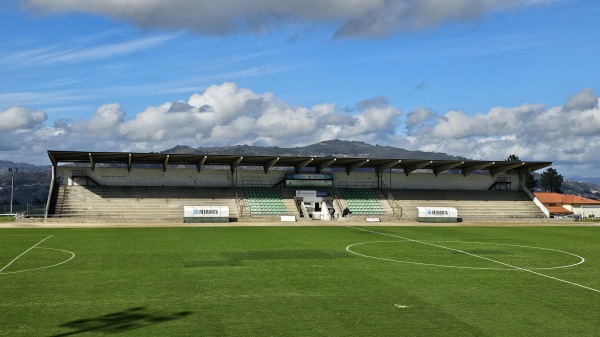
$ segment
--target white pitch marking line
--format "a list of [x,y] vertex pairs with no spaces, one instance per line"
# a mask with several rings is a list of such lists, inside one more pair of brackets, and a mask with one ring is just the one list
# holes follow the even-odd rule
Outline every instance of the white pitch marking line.
[[0,268],[0,273],[3,271],[18,259],[22,256],[24,255],[31,250],[35,248],[41,243],[51,237],[53,236],[51,235],[43,239],[31,247],[15,258],[11,261],[5,266],[1,269]]
[[515,266],[499,261],[460,250],[435,244],[413,239],[408,238],[396,235],[390,234],[369,230],[359,228],[350,226],[346,226],[349,228],[382,235],[394,237],[413,242],[419,243],[436,247],[457,252],[461,253],[477,258],[483,259],[488,261],[506,266],[511,268],[528,272],[533,274],[551,279],[576,286],[596,292],[600,293],[600,290],[596,289],[572,282],[554,277],[521,267]]
[[[355,246],[375,243],[406,242],[406,240],[398,240],[394,241],[375,241],[356,243],[347,246],[346,250],[356,255],[374,259],[388,261],[411,264],[421,265],[450,268],[484,270],[519,270],[512,268],[501,268],[479,267],[444,265],[407,261],[403,261],[362,254],[352,250],[350,248]],[[442,242],[487,245],[508,246],[515,247],[528,248],[551,251],[573,256],[579,258],[579,262],[573,264],[553,267],[533,267],[528,269],[535,270],[544,270],[568,268],[577,266],[585,262],[584,258],[578,255],[571,253],[554,249],[530,246],[506,244],[492,243],[457,241],[431,241],[421,240],[425,242]]]
[[12,274],[28,272],[33,271],[50,268],[58,266],[68,262],[74,258],[76,254],[70,251],[61,249],[51,248],[36,247],[36,249],[44,249],[51,250],[60,251],[71,254],[71,257],[59,263],[58,263],[51,265],[36,268],[20,270],[9,272],[1,272],[0,274]]

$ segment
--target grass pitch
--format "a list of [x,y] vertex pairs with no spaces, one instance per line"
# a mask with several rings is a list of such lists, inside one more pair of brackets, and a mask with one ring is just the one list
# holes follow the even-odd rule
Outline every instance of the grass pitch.
[[20,229],[0,229],[0,336],[413,336],[600,336],[600,227],[235,227],[205,228],[188,228]]

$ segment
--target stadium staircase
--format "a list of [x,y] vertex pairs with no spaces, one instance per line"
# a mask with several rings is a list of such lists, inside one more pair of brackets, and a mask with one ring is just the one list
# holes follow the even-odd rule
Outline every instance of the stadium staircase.
[[129,222],[138,221],[183,221],[183,206],[229,206],[230,218],[238,218],[238,211],[235,195],[232,189],[226,188],[163,187],[135,187],[96,185],[83,186],[79,185],[60,186],[57,193],[53,214],[49,214],[50,219],[85,221],[101,221],[105,220]]
[[407,190],[393,190],[391,193],[395,202],[402,207],[404,218],[413,219],[417,217],[417,207],[453,207],[457,209],[459,217],[465,219],[505,220],[510,219],[544,218],[544,214],[539,208],[523,191],[504,190]]

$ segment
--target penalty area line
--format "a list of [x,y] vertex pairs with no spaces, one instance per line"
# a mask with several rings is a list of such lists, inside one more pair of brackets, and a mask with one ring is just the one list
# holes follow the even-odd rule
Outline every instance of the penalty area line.
[[408,241],[422,244],[444,249],[453,251],[471,256],[477,258],[489,261],[498,264],[503,265],[510,268],[527,272],[543,277],[547,278],[579,287],[599,293],[600,293],[600,290],[566,280],[558,278],[531,270],[506,263],[478,255],[470,253],[465,251],[431,243],[419,240],[412,239],[396,235],[364,229],[356,227],[348,226],[346,227],[349,228],[372,233],[377,234],[393,237]]
[[13,263],[21,257],[27,253],[31,250],[35,248],[41,243],[51,237],[53,236],[51,235],[47,237],[38,242],[34,245],[22,253],[11,261],[1,269],[0,268],[0,273],[1,273]]

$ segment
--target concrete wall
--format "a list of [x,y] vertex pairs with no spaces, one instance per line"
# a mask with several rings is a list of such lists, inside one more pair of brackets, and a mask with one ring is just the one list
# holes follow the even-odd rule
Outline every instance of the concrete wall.
[[67,167],[58,167],[57,172],[57,178],[60,185],[83,184],[83,181],[78,182],[72,180],[73,171],[85,171],[88,177],[102,185],[131,186],[187,186],[210,187],[227,187],[231,186],[231,172],[228,170],[203,170],[199,172],[195,169],[169,169],[164,173],[162,169],[144,168],[135,168],[128,172],[127,168],[96,168],[96,170]]
[[375,188],[379,187],[378,183],[377,174],[372,172],[354,172],[349,175],[344,172],[334,172],[333,175],[334,179],[333,184],[334,188]]
[[334,174],[334,186],[339,188],[348,187],[367,187],[389,189],[457,189],[486,190],[499,178],[511,177],[511,190],[519,190],[519,179],[518,175],[497,175],[493,177],[488,174],[471,174],[465,177],[461,174],[445,173],[437,175],[430,173],[412,173],[407,176],[402,172],[392,172],[391,178],[389,172],[382,173],[379,184],[376,173],[356,172],[349,174],[341,172]]
[[597,218],[600,217],[600,205],[593,205],[595,206],[589,205],[569,205],[569,210],[573,211],[575,214],[579,214],[580,215],[584,218],[588,218],[590,215]]
[[[93,171],[89,168],[58,166],[57,171],[57,182],[61,185],[82,184],[86,181],[73,181],[72,176],[79,174],[72,171],[84,171],[87,176],[102,185],[133,186],[187,186],[210,187],[230,187],[234,186],[243,187],[272,186],[284,179],[285,173],[295,173],[292,171],[272,170],[265,174],[263,170],[239,170],[234,174],[227,168],[218,169],[204,168],[199,172],[193,168],[168,168],[166,172],[159,168],[133,168],[130,172],[125,168],[111,168],[97,167]],[[497,175],[493,177],[488,174],[471,174],[465,177],[461,174],[442,173],[436,176],[432,173],[413,173],[407,176],[402,172],[384,173],[379,176],[374,172],[354,172],[348,175],[344,172],[331,172],[334,177],[333,187],[338,188],[359,188],[428,189],[463,189],[486,190],[499,178],[510,177],[512,180],[511,189],[519,190],[519,175]]]
[[278,170],[272,170],[265,174],[264,170],[260,169],[261,170],[238,170],[236,175],[237,177],[237,187],[268,187],[273,186],[284,179],[286,171]]

